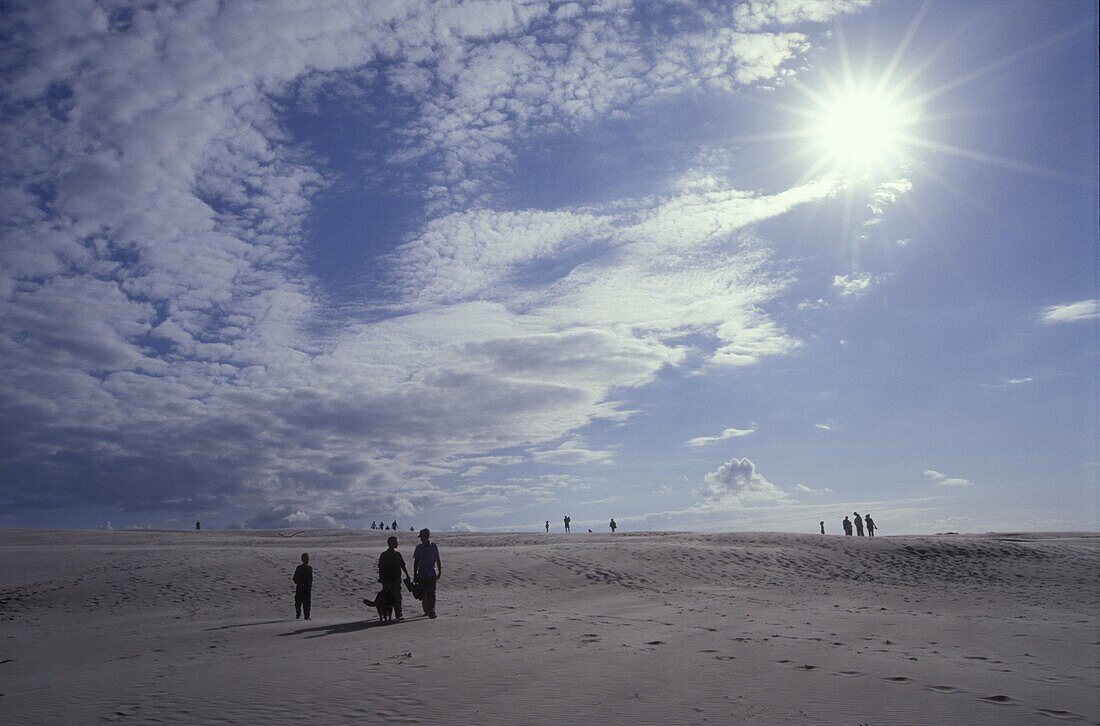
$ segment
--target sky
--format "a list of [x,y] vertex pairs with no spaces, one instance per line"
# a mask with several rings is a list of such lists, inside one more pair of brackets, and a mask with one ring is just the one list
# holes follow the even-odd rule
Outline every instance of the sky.
[[838,532],[844,515],[872,512],[881,534],[1100,529],[1100,345],[1097,12],[1094,2],[888,2],[805,0],[638,2],[243,0],[154,2],[13,0],[0,9],[0,526],[105,528],[362,527],[384,520],[448,531],[533,530],[571,515],[574,529],[668,530]]

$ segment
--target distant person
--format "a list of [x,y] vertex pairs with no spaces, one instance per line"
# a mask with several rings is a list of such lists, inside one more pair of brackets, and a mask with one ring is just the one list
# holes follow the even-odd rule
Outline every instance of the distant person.
[[875,530],[877,527],[869,513],[863,516],[866,525],[868,537],[873,537]]
[[609,525],[612,532],[613,533],[614,533],[617,527],[617,525],[613,517],[610,521]]
[[201,529],[201,523],[200,521],[196,521],[195,525],[195,529],[196,531],[200,531]]
[[391,526],[391,530],[395,531],[398,529],[398,525],[397,520],[394,520]]
[[820,533],[824,535],[825,534],[825,530],[824,521],[820,521],[819,523],[820,529]]
[[570,525],[571,519],[569,516],[565,516],[564,519],[564,528],[566,533],[570,532]]
[[857,536],[862,537],[864,536],[864,523],[862,518],[858,512],[854,512],[854,522]]
[[305,620],[310,620],[311,604],[311,593],[313,578],[313,571],[309,563],[309,553],[301,553],[301,564],[297,566],[293,576],[293,581],[295,585],[295,605],[296,619],[302,618],[303,612]]
[[376,529],[376,525],[375,521],[372,521],[370,528],[371,530],[375,530]]
[[590,528],[588,528],[587,532],[589,533],[593,533],[593,530]]
[[388,549],[381,554],[378,561],[378,581],[381,585],[384,592],[391,594],[396,621],[402,621],[402,603],[401,599],[402,581],[402,572],[407,579],[408,572],[402,556],[397,550],[399,544],[397,536],[391,536],[387,539]]
[[852,523],[846,515],[843,521],[842,526],[845,536],[852,536]]
[[414,550],[414,565],[413,576],[414,580],[421,588],[421,598],[424,614],[433,620],[437,617],[435,608],[436,604],[436,584],[441,575],[441,561],[437,545],[430,542],[430,530],[426,528],[420,530],[419,535],[421,542]]
[[413,527],[414,526],[410,526],[409,530],[410,532],[414,532],[415,531]]
[[550,525],[549,520],[546,520],[545,525],[545,529],[547,534],[549,531]]

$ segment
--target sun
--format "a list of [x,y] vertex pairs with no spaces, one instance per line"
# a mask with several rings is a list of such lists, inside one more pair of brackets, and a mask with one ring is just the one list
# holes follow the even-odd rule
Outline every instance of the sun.
[[817,158],[816,167],[826,169],[847,177],[857,177],[887,172],[906,158],[910,132],[920,119],[915,105],[898,99],[895,95],[875,87],[835,89],[828,95],[813,94],[813,106],[804,112],[805,126],[801,134],[807,141],[807,154]]

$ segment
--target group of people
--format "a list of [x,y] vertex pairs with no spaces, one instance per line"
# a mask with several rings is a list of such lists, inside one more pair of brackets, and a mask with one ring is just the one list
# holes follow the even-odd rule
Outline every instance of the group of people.
[[[877,527],[870,514],[866,514],[862,516],[857,512],[853,512],[854,520],[850,520],[848,516],[845,516],[842,522],[842,528],[846,536],[852,536],[853,532],[853,524],[857,536],[863,537],[866,526],[867,536],[873,537]],[[825,534],[825,524],[823,520],[819,524],[821,534]]]
[[[392,524],[388,525],[381,521],[377,522],[372,521],[370,528],[372,530],[389,530],[396,531],[398,528],[398,524],[395,519]],[[409,531],[414,531],[414,529],[410,526]]]
[[[567,514],[564,518],[564,529],[566,533],[571,532],[570,526],[572,520]],[[609,526],[612,533],[616,532],[617,526],[618,526],[613,517],[610,521]],[[546,519],[544,527],[547,533],[549,533],[550,525],[550,521]],[[588,529],[588,533],[592,533],[592,529]]]
[[[399,542],[397,536],[390,536],[387,540],[387,550],[380,555],[377,564],[378,580],[383,590],[391,595],[395,620],[403,620],[402,605],[402,576],[418,587],[424,615],[432,619],[436,619],[436,585],[443,572],[438,546],[430,541],[430,530],[425,528],[419,531],[420,544],[413,551],[413,570],[411,579],[402,555],[398,552]],[[303,618],[309,621],[311,614],[311,600],[313,581],[313,571],[308,553],[301,553],[301,564],[297,566],[292,579],[295,585],[295,607],[296,619]]]

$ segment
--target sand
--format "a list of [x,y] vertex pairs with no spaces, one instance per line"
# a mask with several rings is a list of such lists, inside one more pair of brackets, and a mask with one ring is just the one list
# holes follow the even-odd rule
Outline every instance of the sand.
[[[0,530],[4,583],[0,596],[0,712],[5,723],[298,723],[551,724],[574,723],[735,724],[1029,724],[1062,720],[1100,724],[1100,535],[1079,533],[857,538],[765,533],[716,534],[441,534],[436,537],[444,564],[436,621],[423,617],[415,600],[405,594],[406,621],[382,626],[360,599],[375,594],[374,565],[387,533],[342,531],[278,532],[96,532]],[[291,576],[301,551],[310,551],[315,572],[312,621],[294,620]],[[405,533],[401,550],[411,562],[412,536]]]

